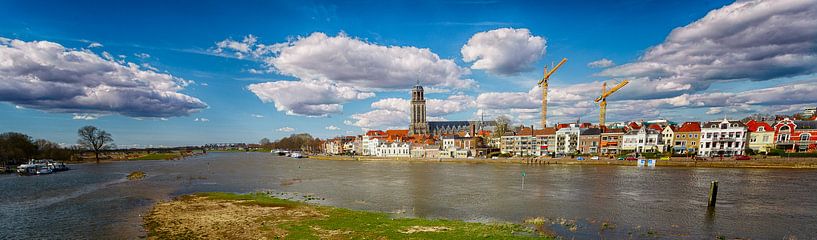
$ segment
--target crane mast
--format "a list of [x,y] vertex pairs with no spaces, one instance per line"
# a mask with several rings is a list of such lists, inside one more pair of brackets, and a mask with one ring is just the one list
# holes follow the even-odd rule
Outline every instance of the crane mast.
[[558,64],[549,71],[548,70],[547,65],[544,69],[543,74],[543,78],[537,83],[542,89],[542,94],[541,125],[542,129],[546,128],[547,122],[547,103],[548,81],[550,76],[564,64],[567,60],[567,58],[563,58]]
[[606,89],[606,82],[603,82],[602,87],[601,93],[599,97],[595,99],[595,102],[598,102],[600,107],[599,120],[599,127],[601,131],[599,137],[600,138],[599,143],[599,147],[597,151],[600,158],[601,156],[601,136],[604,132],[606,117],[606,111],[607,103],[606,98],[620,89],[630,82],[626,79],[621,82],[609,90]]

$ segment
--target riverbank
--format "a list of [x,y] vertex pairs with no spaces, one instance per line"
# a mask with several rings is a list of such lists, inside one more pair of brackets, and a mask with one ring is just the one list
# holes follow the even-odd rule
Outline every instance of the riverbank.
[[[637,161],[629,161],[608,159],[596,160],[590,160],[589,157],[585,160],[580,161],[572,158],[501,158],[497,159],[479,158],[442,158],[438,159],[420,158],[384,157],[362,156],[309,156],[310,159],[323,160],[362,161],[396,161],[419,162],[441,162],[464,163],[498,163],[550,165],[602,165],[625,166],[637,166]],[[705,160],[694,160],[687,158],[677,158],[669,160],[660,160],[656,161],[656,167],[694,167],[717,168],[778,168],[801,169],[817,169],[817,159],[813,158],[758,158],[750,160],[717,159]]]
[[453,220],[406,218],[393,218],[387,213],[360,211],[316,205],[273,197],[265,193],[244,194],[222,193],[199,193],[177,197],[171,201],[158,203],[148,215],[144,218],[148,239],[207,238],[254,239],[385,239],[472,239],[476,238],[495,239],[523,239],[542,237],[531,228],[516,224],[503,223],[491,224],[471,223]]

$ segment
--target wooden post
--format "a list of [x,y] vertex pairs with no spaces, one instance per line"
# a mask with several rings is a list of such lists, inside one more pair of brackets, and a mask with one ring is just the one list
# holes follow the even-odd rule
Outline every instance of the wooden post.
[[712,181],[709,193],[709,198],[708,207],[713,208],[711,207],[715,207],[716,203],[717,194],[718,190],[718,181]]

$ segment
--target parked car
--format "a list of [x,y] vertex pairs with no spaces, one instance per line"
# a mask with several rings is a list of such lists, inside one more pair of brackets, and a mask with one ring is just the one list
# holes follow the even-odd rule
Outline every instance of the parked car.
[[599,160],[600,159],[599,156],[595,156],[591,157],[591,160]]
[[744,155],[736,155],[735,158],[735,160],[751,160],[751,157]]
[[586,159],[583,157],[579,157],[578,156],[577,161],[582,161]]
[[635,157],[628,157],[624,160],[631,161],[636,161],[639,159]]
[[668,156],[663,156],[665,157],[661,157],[660,160],[665,161],[669,161],[670,159],[670,157]]
[[622,161],[626,159],[623,157],[618,157],[617,160]]

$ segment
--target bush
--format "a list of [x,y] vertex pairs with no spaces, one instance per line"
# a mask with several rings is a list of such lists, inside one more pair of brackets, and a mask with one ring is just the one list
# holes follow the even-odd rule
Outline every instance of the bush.
[[755,155],[757,154],[753,149],[749,148],[748,147],[745,151],[745,154],[748,155]]

